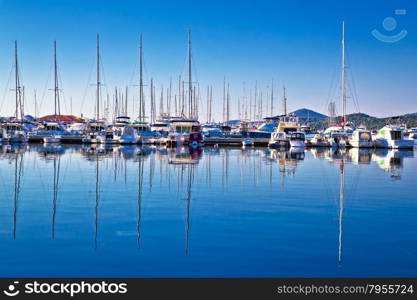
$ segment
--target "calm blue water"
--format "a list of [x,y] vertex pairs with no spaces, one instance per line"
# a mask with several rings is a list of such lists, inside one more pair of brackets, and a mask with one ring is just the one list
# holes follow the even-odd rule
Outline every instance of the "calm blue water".
[[31,145],[24,148],[4,146],[0,149],[0,247],[1,254],[0,267],[2,277],[202,277],[284,277],[415,276],[417,269],[417,198],[416,194],[417,160],[413,151],[362,151],[333,152],[329,150],[309,150],[298,152],[282,152],[259,148],[244,150],[238,148],[191,150],[169,150],[162,148],[116,147],[92,149],[80,146],[63,146],[49,147]]

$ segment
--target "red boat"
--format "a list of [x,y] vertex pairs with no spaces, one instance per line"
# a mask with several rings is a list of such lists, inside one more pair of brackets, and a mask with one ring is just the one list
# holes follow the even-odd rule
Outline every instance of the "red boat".
[[203,136],[200,131],[194,131],[189,134],[189,146],[198,147],[202,146],[204,144],[204,140]]

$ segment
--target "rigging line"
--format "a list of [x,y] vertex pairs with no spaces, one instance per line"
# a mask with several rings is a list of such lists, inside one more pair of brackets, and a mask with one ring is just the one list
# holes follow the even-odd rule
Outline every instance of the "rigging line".
[[131,76],[129,81],[129,85],[132,86],[137,85],[135,84],[136,80],[135,79],[139,77],[139,70],[138,72],[139,67],[139,63],[138,60],[141,59],[137,57],[134,61],[135,61],[131,74]]
[[0,105],[0,111],[3,111],[3,105],[4,105],[7,92],[10,90],[10,85],[11,79],[13,72],[14,68],[12,65],[9,75],[5,88],[3,95],[1,104]]
[[59,64],[57,62],[57,72],[59,84],[60,88],[61,87],[58,91],[58,93],[61,92],[62,98],[62,99],[64,102],[65,111],[68,113],[69,111],[67,105],[64,91],[62,81],[61,75],[60,68]]
[[102,82],[101,86],[105,86],[104,87],[107,95],[109,93],[107,85],[107,82],[105,74],[104,66],[102,58],[102,57],[101,53],[99,57],[100,63],[100,67],[102,79],[103,84]]
[[349,62],[349,68],[348,77],[350,74],[351,83],[353,90],[351,90],[352,97],[356,106],[357,109],[359,113],[360,111],[360,110],[358,98],[357,93],[356,84],[353,72],[351,58],[350,53],[351,52],[347,49],[346,53],[348,62]]
[[39,103],[39,109],[38,113],[40,116],[40,111],[43,107],[43,105],[42,105],[46,95],[46,91],[48,90],[48,87],[51,81],[52,75],[53,62],[51,62],[51,63],[48,74],[47,80],[44,87],[41,99]]
[[326,106],[326,112],[327,110],[331,100],[334,93],[334,87],[336,79],[336,75],[338,70],[337,66],[336,68],[334,68],[331,79],[331,81],[328,92]]
[[89,73],[87,82],[83,95],[80,108],[80,114],[79,112],[80,116],[83,111],[83,108],[86,98],[88,90],[88,88],[90,85],[91,80],[93,71],[95,68],[94,69],[95,60],[93,60],[91,64],[90,73]]

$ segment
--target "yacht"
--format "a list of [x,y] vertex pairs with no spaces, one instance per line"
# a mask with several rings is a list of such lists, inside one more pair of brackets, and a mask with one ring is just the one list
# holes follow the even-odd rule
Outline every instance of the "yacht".
[[375,137],[374,141],[377,148],[401,149],[412,149],[414,145],[414,140],[406,140],[404,137],[404,133],[402,128],[392,125],[388,125],[380,129]]
[[331,126],[325,130],[323,134],[329,142],[330,146],[333,148],[345,148],[348,144],[349,134],[350,136],[353,132],[354,131],[350,128],[344,128],[341,126],[336,126]]
[[194,128],[200,128],[200,124],[197,120],[193,119],[179,118],[177,119],[171,120],[170,127],[170,132],[167,139],[167,143],[170,145],[181,145],[188,142],[189,136],[189,135],[193,130],[194,132]]
[[131,127],[135,129],[136,135],[137,133],[138,142],[142,144],[153,144],[155,143],[157,138],[161,136],[161,133],[158,131],[152,131],[152,127],[146,122],[136,122],[132,124],[131,123]]
[[408,131],[409,136],[407,137],[412,140],[417,140],[417,128],[410,128]]
[[279,122],[277,127],[275,131],[271,135],[268,145],[272,147],[286,147],[290,146],[289,135],[300,130],[299,121],[298,117],[291,115],[283,115],[279,117]]
[[113,129],[107,129],[103,135],[98,136],[98,139],[99,143],[104,144],[117,144],[120,142],[120,138],[117,134]]
[[279,148],[286,147],[288,146],[288,142],[286,133],[285,132],[281,132],[277,131],[271,134],[271,138],[268,144],[269,147],[272,148]]
[[44,143],[60,143],[62,138],[62,134],[66,133],[64,129],[59,123],[55,122],[46,122],[43,126],[43,130],[38,131],[38,134],[43,135],[44,135],[43,140]]
[[82,139],[82,143],[90,144],[94,144],[99,143],[99,136],[102,135],[102,134],[105,129],[105,124],[102,122],[91,122],[87,124],[86,129],[86,133],[83,137]]
[[372,140],[372,132],[368,130],[364,129],[358,129],[354,131],[351,137],[349,137],[349,143],[352,147],[359,148],[370,148],[374,147],[374,143]]
[[188,142],[189,146],[194,147],[200,147],[204,145],[204,137],[202,133],[196,128],[198,130],[195,130],[189,134],[189,140]]
[[51,136],[45,137],[43,138],[43,142],[46,144],[59,143],[61,142],[61,136],[57,135],[53,136]]
[[152,124],[151,123],[150,129],[152,132],[156,132],[160,134],[162,136],[167,136],[170,130],[170,125],[168,121],[164,121],[160,120]]
[[330,146],[330,142],[328,141],[324,135],[319,133],[320,134],[315,134],[313,138],[308,142],[308,145],[314,147],[328,147]]
[[127,126],[123,128],[122,131],[119,141],[121,142],[119,143],[125,145],[128,144],[137,144],[139,140],[139,137],[136,130],[132,127],[131,126]]
[[288,135],[288,137],[291,148],[303,148],[306,146],[305,141],[305,136],[304,132],[293,132]]
[[25,130],[24,129],[22,124],[17,122],[8,122],[2,124],[3,132],[5,141],[7,141],[13,143],[24,143],[28,142],[28,138]]

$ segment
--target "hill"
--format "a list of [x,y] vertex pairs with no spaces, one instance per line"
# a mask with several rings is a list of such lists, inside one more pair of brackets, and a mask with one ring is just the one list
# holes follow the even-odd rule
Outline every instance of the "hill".
[[325,119],[329,117],[327,116],[309,109],[303,108],[290,113],[300,118],[313,119]]
[[[417,113],[412,113],[399,116],[383,118],[374,117],[363,113],[356,113],[347,115],[347,120],[352,123],[356,126],[363,125],[367,128],[372,130],[376,130],[381,128],[387,124],[393,123],[398,124],[406,124],[408,128],[413,127],[417,127]],[[300,118],[301,123],[305,124],[308,123],[312,127],[318,129],[323,129],[329,126],[329,118],[327,117],[324,119],[316,119]]]

